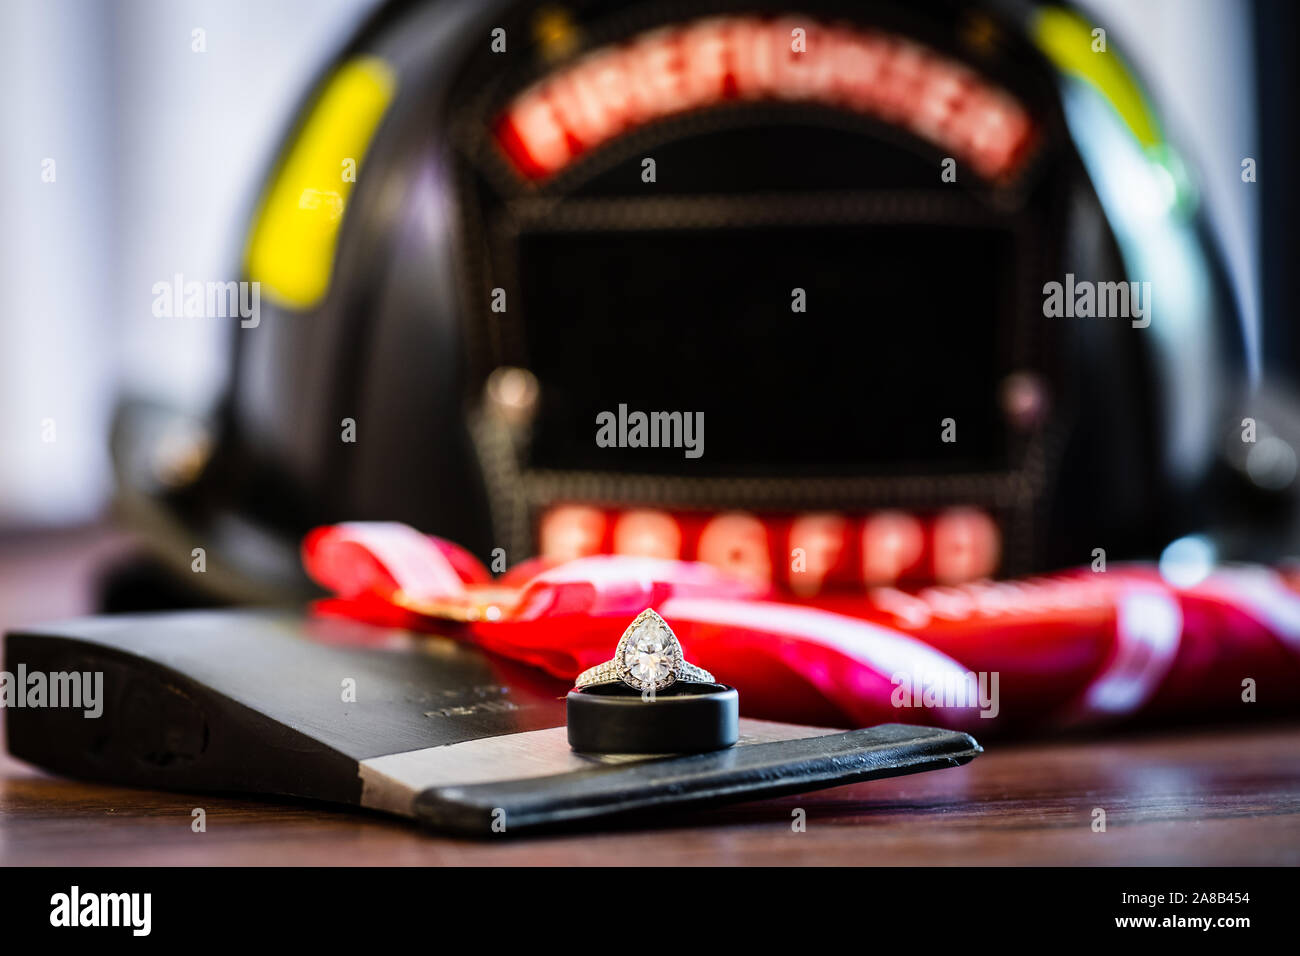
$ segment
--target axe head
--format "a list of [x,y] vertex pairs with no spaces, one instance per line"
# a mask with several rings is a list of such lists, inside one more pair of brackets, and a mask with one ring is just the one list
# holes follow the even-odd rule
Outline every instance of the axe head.
[[[742,719],[740,742],[728,750],[676,758],[576,754],[569,748],[564,725],[564,683],[446,638],[288,612],[222,611],[100,617],[10,632],[4,640],[4,672],[16,694],[7,704],[8,749],[20,759],[67,776],[150,788],[277,794],[366,807],[416,819],[436,828],[470,834],[512,834],[541,827],[590,824],[615,816],[758,798],[967,763],[982,750],[966,733],[894,724],[847,732]],[[46,682],[44,696],[21,694],[38,675]],[[84,692],[80,701],[63,699],[74,686]]]

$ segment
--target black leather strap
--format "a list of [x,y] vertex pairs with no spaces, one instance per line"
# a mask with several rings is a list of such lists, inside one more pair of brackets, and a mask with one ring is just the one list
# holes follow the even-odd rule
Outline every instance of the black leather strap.
[[636,690],[621,684],[607,684],[569,692],[567,699],[567,725],[569,743],[574,750],[585,753],[668,754],[690,754],[723,749],[734,745],[738,736],[739,711],[737,690],[726,685],[681,682],[647,700]]

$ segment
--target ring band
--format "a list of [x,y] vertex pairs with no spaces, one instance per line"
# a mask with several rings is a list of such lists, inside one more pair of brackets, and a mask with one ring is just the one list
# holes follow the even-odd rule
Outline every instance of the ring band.
[[735,745],[739,736],[738,693],[733,687],[714,683],[682,682],[670,692],[648,701],[631,688],[621,684],[607,684],[569,692],[566,703],[567,736],[571,748],[579,753],[656,755],[700,753],[725,749]]
[[605,684],[622,683],[639,692],[661,691],[678,682],[714,684],[714,675],[684,660],[681,646],[674,632],[664,619],[652,609],[646,608],[634,619],[621,636],[612,659],[582,672],[575,681],[575,688],[584,689]]

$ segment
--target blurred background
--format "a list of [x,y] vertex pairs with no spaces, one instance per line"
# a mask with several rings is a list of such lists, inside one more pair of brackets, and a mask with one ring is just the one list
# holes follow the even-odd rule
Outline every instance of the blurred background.
[[[257,191],[295,109],[320,71],[375,5],[371,0],[8,0],[0,33],[0,121],[5,131],[0,168],[0,443],[0,552],[11,557],[0,609],[6,625],[78,610],[89,601],[83,572],[122,545],[116,536],[64,538],[60,531],[103,523],[113,490],[107,438],[116,401],[125,393],[202,413],[219,398],[229,370],[225,320],[154,317],[152,285],[175,275],[236,278],[240,247]],[[1196,171],[1237,292],[1251,361],[1289,380],[1300,355],[1287,300],[1297,248],[1289,225],[1296,213],[1294,5],[1284,0],[1090,0],[1080,6],[1103,25],[1150,85],[1174,141],[1182,144]],[[1258,185],[1242,189],[1237,172],[1244,155],[1258,159]]]
[[[323,0],[171,2],[160,0],[23,0],[6,6],[0,53],[4,82],[13,93],[2,106],[6,133],[1,203],[11,227],[0,244],[5,319],[0,334],[0,523],[9,530],[83,523],[101,515],[111,492],[107,438],[113,405],[123,389],[202,411],[216,398],[228,372],[225,323],[153,317],[153,284],[176,274],[222,277],[237,270],[242,235],[261,181],[298,102],[327,60],[367,13],[374,0]],[[57,422],[57,441],[41,444],[38,425],[48,417]],[[55,160],[55,182],[41,181],[45,159]],[[195,52],[195,30],[202,30],[204,52]]]
[[[0,160],[0,205],[10,226],[0,245],[0,552],[15,556],[0,603],[6,626],[92,607],[90,571],[127,545],[113,534],[67,537],[57,532],[103,521],[112,493],[109,434],[114,406],[123,392],[153,397],[186,409],[206,410],[217,397],[229,369],[228,330],[221,321],[154,318],[152,285],[173,275],[226,276],[237,271],[241,238],[260,183],[295,108],[326,61],[372,8],[375,0],[193,0],[19,0],[5,5],[0,33],[0,76],[11,93],[0,106],[5,135]],[[54,441],[43,441],[42,424],[53,421]],[[43,182],[42,171],[52,158],[54,181]]]

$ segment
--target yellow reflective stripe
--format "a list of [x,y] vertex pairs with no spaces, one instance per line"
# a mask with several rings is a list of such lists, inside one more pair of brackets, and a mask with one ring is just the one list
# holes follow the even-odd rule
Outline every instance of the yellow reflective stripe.
[[1100,92],[1116,111],[1144,149],[1163,144],[1162,132],[1139,85],[1119,56],[1107,45],[1106,52],[1093,52],[1093,25],[1075,12],[1056,7],[1044,7],[1035,14],[1031,29],[1036,44],[1060,70],[1086,80]]
[[380,59],[367,57],[346,62],[330,77],[274,176],[255,219],[245,256],[249,278],[261,283],[262,294],[287,307],[304,310],[320,302],[329,286],[339,227],[360,163],[395,90],[395,79],[390,67]]

